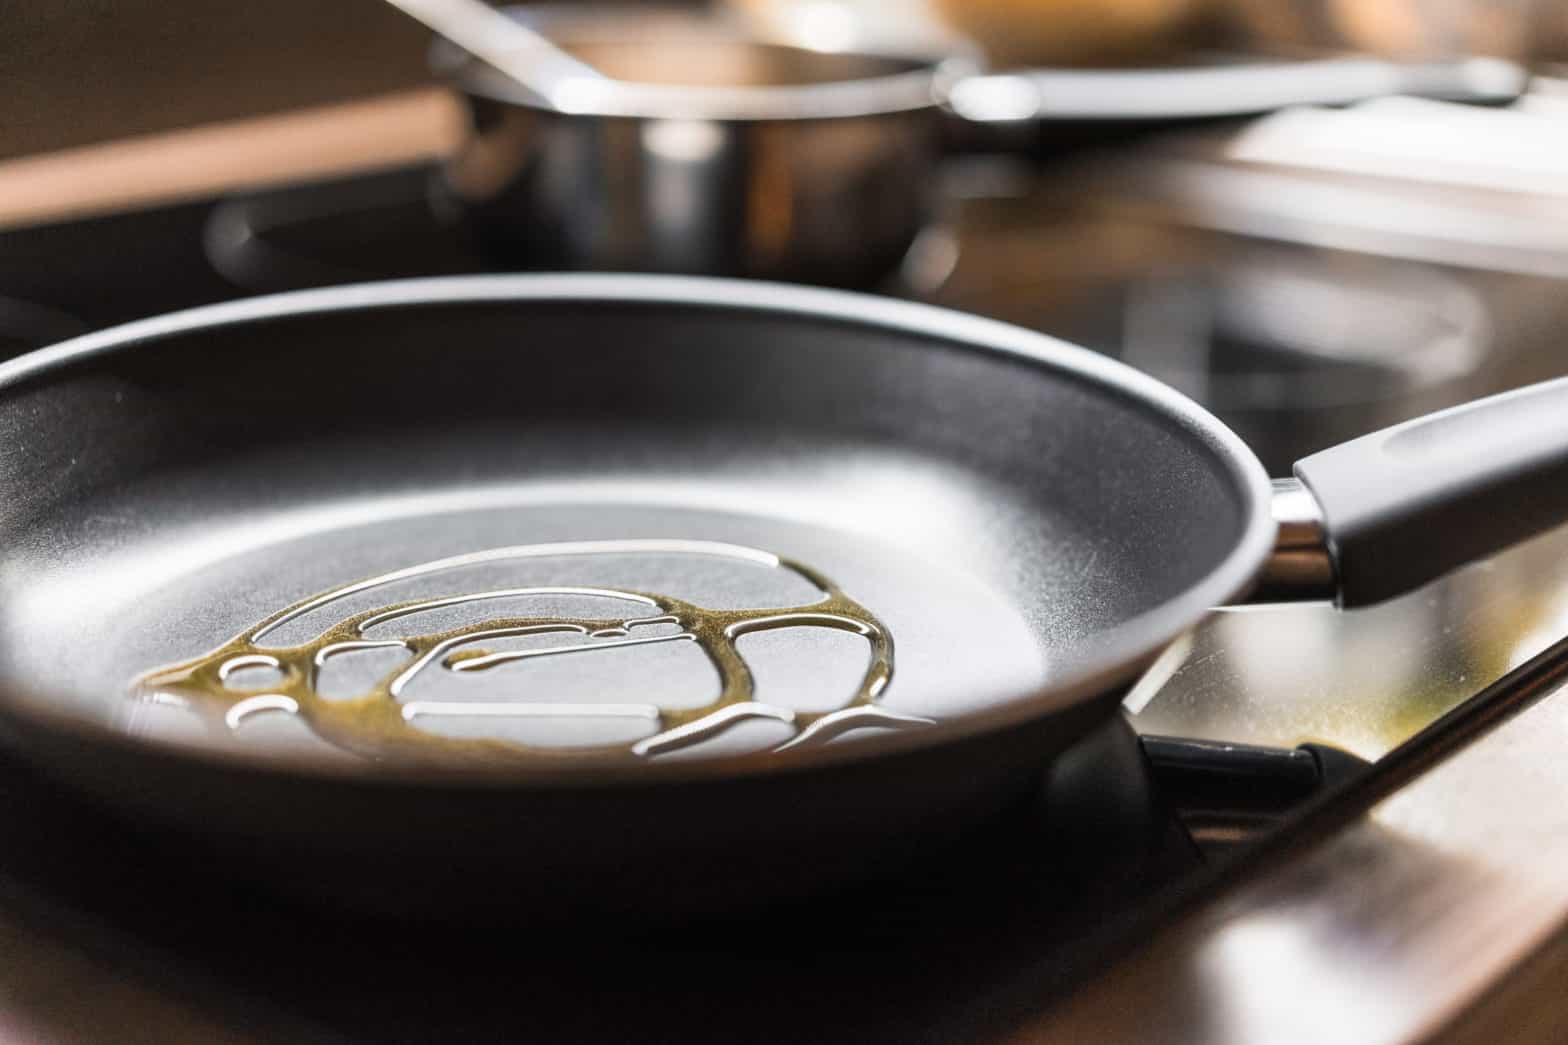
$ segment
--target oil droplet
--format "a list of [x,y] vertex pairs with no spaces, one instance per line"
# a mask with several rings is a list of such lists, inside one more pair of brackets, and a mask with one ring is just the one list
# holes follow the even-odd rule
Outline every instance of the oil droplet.
[[[893,640],[884,624],[825,576],[803,565],[754,549],[708,541],[628,540],[497,548],[433,561],[338,587],[286,607],[204,656],[149,671],[132,682],[136,697],[176,696],[217,711],[232,730],[251,714],[281,712],[298,716],[320,736],[339,747],[371,759],[422,762],[510,763],[520,759],[615,758],[634,760],[684,749],[746,721],[771,721],[789,726],[793,734],[774,750],[825,742],[855,727],[894,729],[932,724],[930,719],[896,713],[877,704],[893,676]],[[312,640],[288,647],[262,647],[259,640],[285,623],[355,594],[455,567],[508,560],[630,553],[656,553],[719,556],[789,571],[811,583],[822,595],[817,601],[786,608],[713,610],[669,595],[618,588],[523,587],[404,601],[360,611],[337,621]],[[399,701],[400,694],[422,671],[483,672],[518,661],[664,642],[695,642],[719,674],[719,692],[711,701],[696,707],[517,700],[502,702]],[[758,701],[754,676],[735,645],[741,637],[779,628],[824,627],[860,635],[870,647],[869,663],[852,692],[835,708],[804,711]],[[657,731],[633,742],[583,747],[552,747],[482,736],[421,730],[413,724],[421,717],[462,715],[477,718],[621,717],[654,721]],[[471,607],[529,595],[602,596],[638,605],[637,615],[624,618],[501,615],[399,639],[366,639],[368,628],[438,608]],[[358,696],[347,699],[325,697],[317,687],[323,666],[346,652],[399,647],[408,654]],[[564,641],[495,651],[474,643],[555,633]],[[274,674],[264,693],[235,689],[229,678],[260,669]]]

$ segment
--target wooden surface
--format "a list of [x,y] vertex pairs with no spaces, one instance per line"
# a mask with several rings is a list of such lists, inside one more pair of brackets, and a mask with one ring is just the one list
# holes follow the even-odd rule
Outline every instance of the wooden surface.
[[442,88],[429,87],[364,100],[139,137],[0,162],[0,228],[27,225],[251,187],[405,163],[442,154],[457,142],[463,124],[458,102]]
[[369,96],[428,83],[424,54],[431,34],[379,0],[267,0],[263,3],[215,3],[204,0],[10,0],[0,5],[5,27],[0,33],[0,63],[5,89],[0,94],[0,158],[48,152],[80,145]]
[[1538,952],[1514,971],[1513,975],[1431,1040],[1430,1045],[1560,1045],[1568,1040],[1568,1008],[1560,1003],[1568,983],[1568,930],[1561,931]]

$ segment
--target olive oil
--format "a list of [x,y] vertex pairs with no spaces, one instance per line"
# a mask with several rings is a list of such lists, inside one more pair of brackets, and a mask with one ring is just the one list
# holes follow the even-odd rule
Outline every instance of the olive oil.
[[[455,556],[344,585],[285,607],[204,656],[151,670],[133,681],[134,698],[175,698],[220,717],[225,728],[235,730],[252,714],[277,710],[298,716],[326,741],[372,760],[425,763],[501,763],[545,759],[641,759],[697,744],[747,719],[769,719],[791,725],[795,734],[775,750],[822,742],[856,727],[910,728],[932,720],[893,712],[877,703],[893,677],[894,644],[885,624],[826,577],[804,565],[752,548],[702,541],[632,540],[517,546]],[[787,608],[713,609],[671,596],[626,588],[580,587],[519,587],[400,601],[347,615],[310,640],[291,646],[266,646],[261,640],[284,624],[356,594],[456,567],[514,560],[628,553],[685,554],[723,557],[790,571],[820,591],[820,600]],[[697,707],[667,708],[652,704],[547,703],[535,700],[475,703],[402,700],[406,688],[423,671],[479,673],[530,658],[569,656],[603,649],[666,642],[691,642],[700,648],[719,676],[719,692],[711,702]],[[856,689],[838,709],[805,712],[758,701],[754,676],[735,645],[746,634],[793,627],[820,627],[850,632],[867,639],[871,660]],[[634,742],[588,747],[534,746],[496,737],[449,737],[417,728],[416,719],[439,715],[542,717],[611,716],[649,719],[655,732]],[[408,637],[374,639],[367,634],[377,626],[431,610],[472,606],[522,596],[601,596],[635,604],[641,609],[629,617],[495,616]],[[399,648],[408,656],[356,697],[328,700],[316,688],[323,665],[347,652]],[[549,633],[572,637],[570,644],[494,651],[476,643]],[[245,685],[241,675],[267,674],[266,683]]]

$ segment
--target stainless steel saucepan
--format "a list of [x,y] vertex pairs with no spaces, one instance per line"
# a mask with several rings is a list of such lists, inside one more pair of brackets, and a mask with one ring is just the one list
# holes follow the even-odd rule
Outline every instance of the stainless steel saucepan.
[[1417,421],[1311,456],[1275,488],[1240,439],[1190,401],[1117,362],[1025,330],[938,309],[825,290],[712,279],[598,275],[464,278],[352,286],[214,306],[89,335],[0,365],[0,743],[69,784],[200,847],[193,861],[346,906],[424,917],[677,916],[764,901],[908,868],[1029,794],[1052,758],[1114,715],[1126,686],[1212,606],[1251,592],[1376,602],[1568,518],[1568,380],[1538,386]]
[[434,63],[464,97],[472,117],[468,139],[447,164],[440,195],[468,217],[496,253],[531,267],[725,274],[844,285],[870,285],[894,269],[929,216],[945,130],[956,121],[992,125],[1145,125],[1251,114],[1298,104],[1342,104],[1399,92],[1474,102],[1506,102],[1521,92],[1526,75],[1511,63],[1488,59],[1411,66],[1364,58],[1145,70],[1046,70],[983,76],[978,52],[949,44],[919,53],[828,52],[759,39],[735,25],[684,11],[639,7],[527,7],[510,12],[606,77],[565,77],[558,90],[539,92],[451,44],[436,47]]

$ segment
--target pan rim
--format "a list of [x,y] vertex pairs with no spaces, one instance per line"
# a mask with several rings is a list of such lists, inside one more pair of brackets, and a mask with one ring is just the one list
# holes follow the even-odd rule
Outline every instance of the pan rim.
[[861,743],[630,765],[558,762],[482,767],[389,766],[237,755],[131,735],[54,705],[47,689],[16,678],[0,679],[0,720],[11,719],[76,742],[131,749],[138,753],[291,777],[395,785],[491,787],[617,786],[784,773],[932,748],[1014,728],[1107,694],[1133,678],[1209,610],[1249,590],[1275,542],[1269,476],[1251,450],[1222,422],[1176,390],[1116,360],[1035,331],[935,306],[850,292],[776,283],[707,277],[594,273],[453,276],[375,282],[288,292],[193,308],[107,328],[0,363],[0,409],[13,390],[71,367],[149,342],[185,334],[315,315],[422,306],[524,302],[594,302],[740,311],[819,320],[899,334],[954,350],[1002,355],[1082,382],[1090,388],[1144,405],[1194,439],[1228,472],[1244,509],[1243,530],[1223,559],[1183,592],[1112,627],[1047,685],[977,712],[948,719],[928,729],[887,733]]

